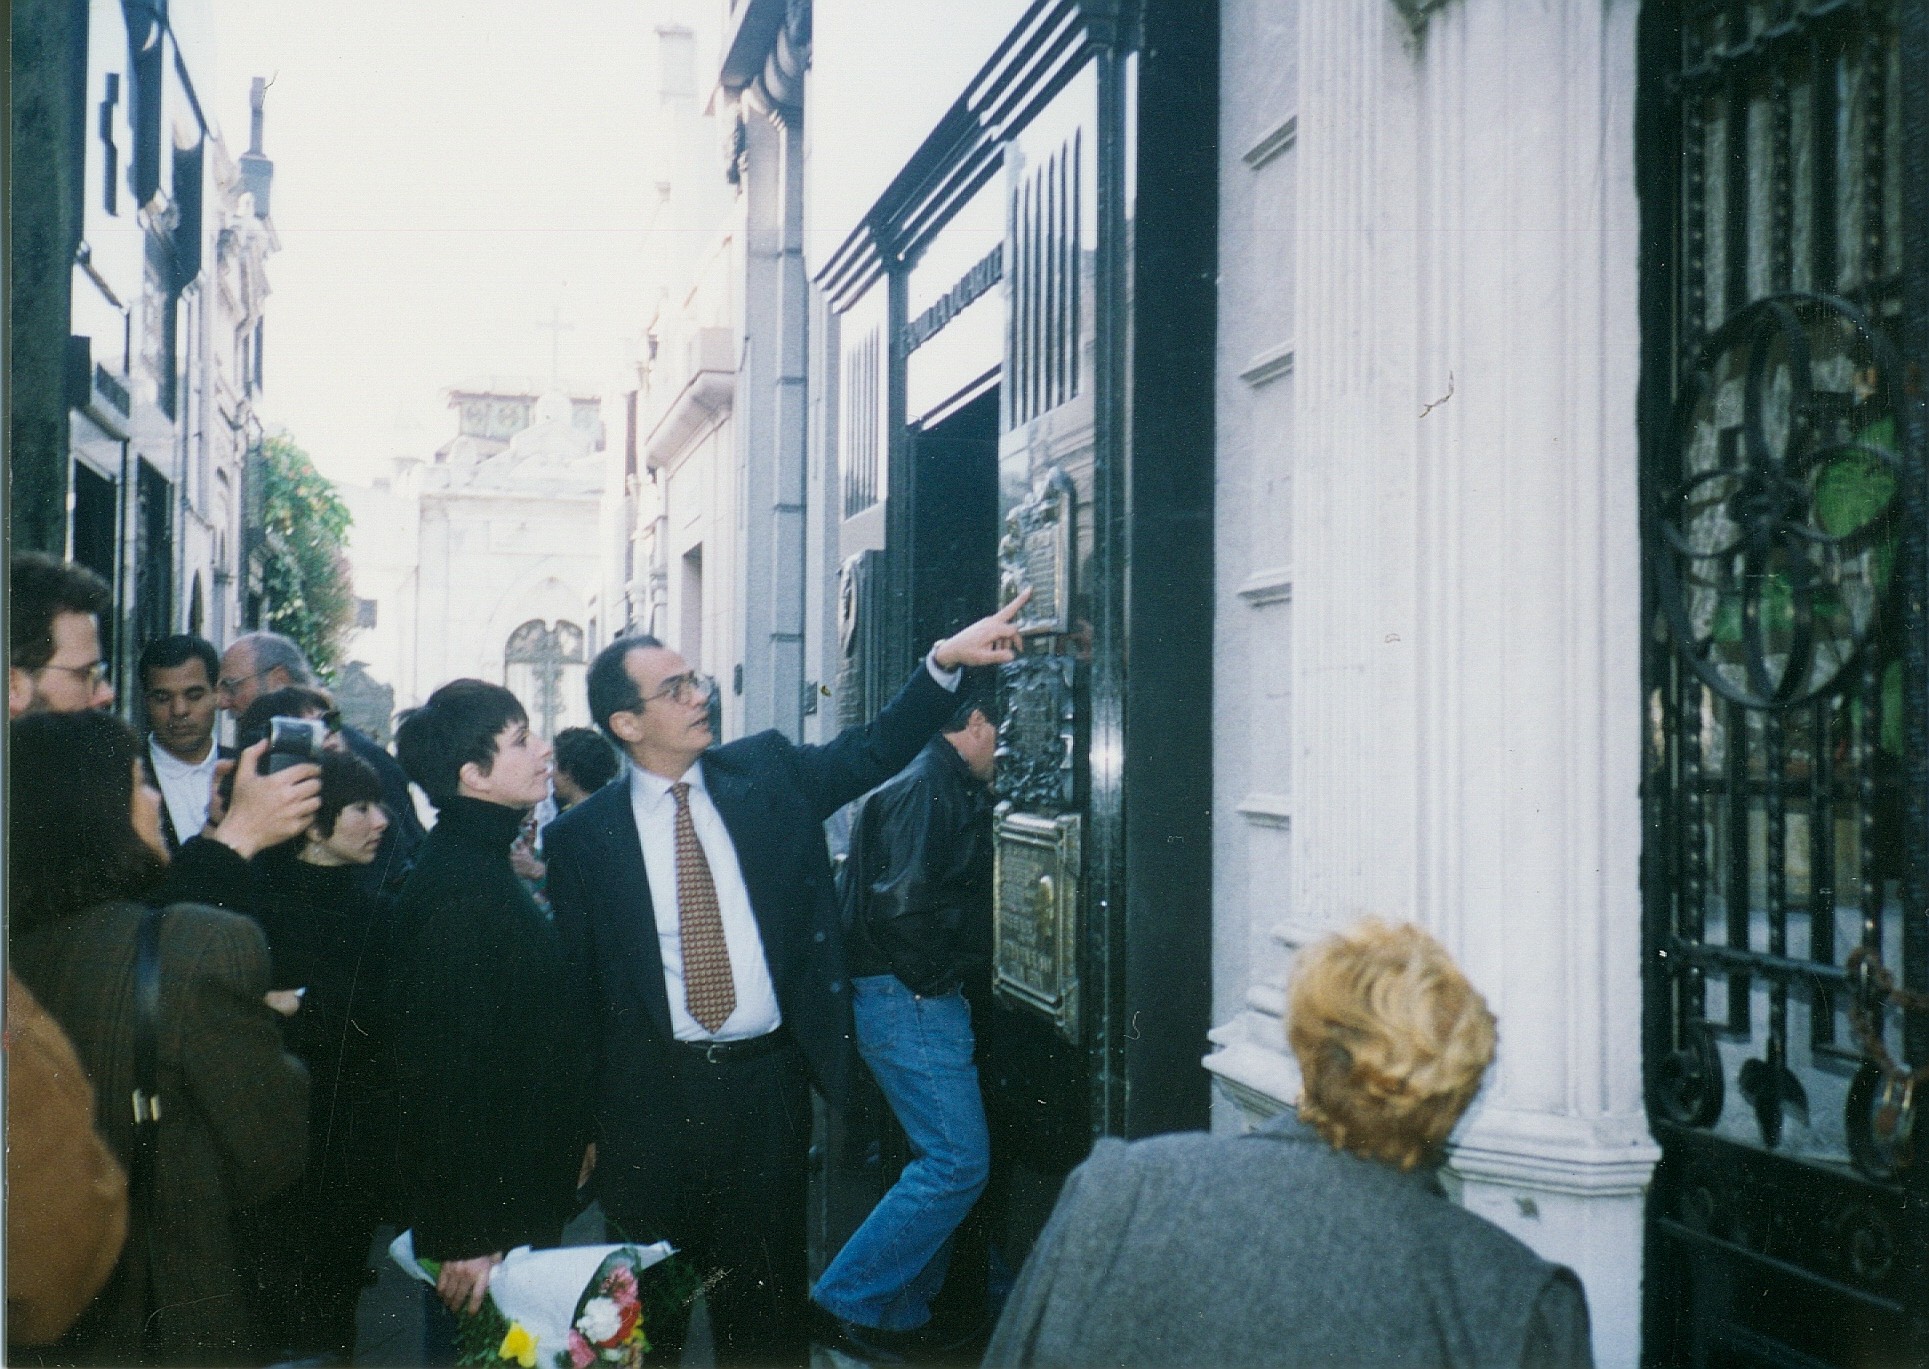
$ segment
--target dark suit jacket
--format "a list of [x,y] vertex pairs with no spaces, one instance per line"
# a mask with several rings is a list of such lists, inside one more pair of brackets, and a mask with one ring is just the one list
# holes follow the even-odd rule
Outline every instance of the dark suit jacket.
[[[178,853],[182,845],[167,805],[164,798],[161,807],[162,834],[170,856]],[[145,779],[158,790],[160,786],[153,762],[148,740],[144,738],[140,751],[140,759]],[[237,753],[233,748],[217,745],[217,759],[228,760],[234,759]]]
[[[849,729],[823,746],[796,745],[772,730],[709,750],[702,758],[706,786],[735,847],[785,1026],[801,1049],[815,1083],[834,1103],[844,1098],[851,1066],[852,1023],[835,895],[823,824],[835,810],[901,770],[954,711],[957,699],[920,665],[911,680],[869,725]],[[575,806],[545,830],[548,892],[571,971],[596,1013],[592,1059],[599,1147],[595,1184],[606,1209],[623,1223],[674,1178],[674,1119],[652,1104],[674,1039],[649,887],[627,785],[618,781]]]

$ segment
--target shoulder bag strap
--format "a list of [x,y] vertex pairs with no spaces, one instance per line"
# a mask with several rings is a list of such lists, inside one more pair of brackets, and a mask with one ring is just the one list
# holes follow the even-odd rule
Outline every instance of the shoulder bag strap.
[[[152,1308],[153,1240],[153,1203],[159,1122],[163,1111],[158,1087],[158,1041],[160,1030],[160,932],[164,909],[148,907],[137,930],[134,985],[134,1087],[131,1097],[135,1123],[129,1179],[131,1229],[140,1233],[148,1256],[139,1262],[144,1306]],[[155,1318],[148,1316],[143,1320],[142,1337],[144,1345],[150,1341]]]
[[137,930],[134,995],[134,1090],[132,1096],[135,1125],[134,1181],[137,1193],[144,1188],[152,1172],[155,1132],[162,1111],[158,1087],[158,1043],[160,1016],[160,961],[159,938],[163,909],[150,907],[145,912]]

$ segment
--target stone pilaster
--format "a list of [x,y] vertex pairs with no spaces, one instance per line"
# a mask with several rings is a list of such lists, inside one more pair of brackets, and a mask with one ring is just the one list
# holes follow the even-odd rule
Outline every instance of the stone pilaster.
[[1633,192],[1634,4],[1571,0],[1530,7],[1472,0],[1435,6],[1417,31],[1393,3],[1299,0],[1293,320],[1291,450],[1252,458],[1243,478],[1256,485],[1267,460],[1291,466],[1290,793],[1289,894],[1258,898],[1256,878],[1219,891],[1220,905],[1247,898],[1251,976],[1242,993],[1222,983],[1213,1067],[1227,1099],[1254,1113],[1286,1100],[1295,1082],[1279,1030],[1284,972],[1297,945],[1366,913],[1417,920],[1443,938],[1501,1019],[1501,1053],[1486,1090],[1457,1137],[1453,1168],[1465,1203],[1581,1273],[1593,1307],[1598,1361],[1631,1367],[1638,1357],[1642,1198],[1655,1153],[1641,1113],[1639,1042],[1639,583],[1635,436],[1637,216]]

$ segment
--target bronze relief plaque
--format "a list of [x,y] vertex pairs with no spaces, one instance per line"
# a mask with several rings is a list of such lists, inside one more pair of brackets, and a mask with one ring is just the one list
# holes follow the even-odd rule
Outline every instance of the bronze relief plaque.
[[1074,806],[1075,700],[1076,660],[1068,655],[1025,655],[998,668],[1000,700],[995,785],[1000,796],[1022,808],[1056,810]]
[[1054,469],[1025,502],[1014,506],[1007,515],[998,550],[1000,577],[1000,604],[1009,602],[1028,587],[1033,594],[1016,625],[1026,635],[1069,633],[1070,629],[1075,492],[1071,480],[1062,469]]
[[1080,1040],[1078,951],[1080,942],[1079,893],[1081,815],[1071,814],[1049,817],[1015,811],[1003,803],[996,814],[994,833],[994,992],[1003,1000],[1050,1018],[1062,1036],[1075,1044]]

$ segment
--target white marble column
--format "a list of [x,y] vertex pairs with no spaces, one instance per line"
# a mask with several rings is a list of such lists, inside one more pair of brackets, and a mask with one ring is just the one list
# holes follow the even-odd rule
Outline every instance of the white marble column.
[[[1500,1058],[1453,1151],[1464,1202],[1582,1274],[1593,1306],[1598,1361],[1631,1367],[1638,1358],[1642,1199],[1655,1154],[1641,1111],[1639,1047],[1639,563],[1636,501],[1637,217],[1633,188],[1634,0],[1458,1],[1428,8],[1418,30],[1387,0],[1300,0],[1293,423],[1292,478],[1290,896],[1244,912],[1283,952],[1366,913],[1416,920],[1442,937],[1501,1019]],[[1291,1067],[1257,1060],[1279,1038],[1280,980],[1260,972],[1234,1015],[1223,991],[1215,1071],[1250,1109],[1292,1086]]]

